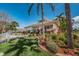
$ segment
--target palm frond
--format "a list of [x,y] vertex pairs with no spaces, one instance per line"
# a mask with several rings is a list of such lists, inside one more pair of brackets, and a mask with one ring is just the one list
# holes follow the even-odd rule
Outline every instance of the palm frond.
[[37,7],[37,12],[39,16],[40,13],[40,4],[38,2]]
[[55,11],[55,5],[51,3],[49,3],[50,8],[51,6],[52,11]]
[[[62,15],[65,14],[63,12],[61,13],[58,15],[57,15],[55,20],[57,20],[61,21],[62,18],[63,19]],[[61,19],[60,19],[60,18],[61,18]]]
[[44,5],[45,4],[41,3],[41,7],[42,15],[42,21],[44,18]]
[[64,13],[63,12],[61,13],[57,16],[55,17],[60,18]]
[[32,10],[32,8],[34,4],[32,3],[29,8],[28,11],[29,16],[30,15]]

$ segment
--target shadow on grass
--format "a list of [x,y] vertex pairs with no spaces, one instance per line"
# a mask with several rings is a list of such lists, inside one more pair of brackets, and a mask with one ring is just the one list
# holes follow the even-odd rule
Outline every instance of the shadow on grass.
[[[12,52],[12,51],[16,51],[16,53],[14,53],[14,56],[19,56],[22,52],[23,54],[23,51],[28,49],[29,46],[30,48],[30,50],[35,50],[38,46],[38,40],[34,39],[29,39],[23,38],[19,38],[19,39],[15,44],[9,45],[12,47],[8,49],[4,54],[5,55]],[[27,52],[27,51],[26,50],[26,52]]]

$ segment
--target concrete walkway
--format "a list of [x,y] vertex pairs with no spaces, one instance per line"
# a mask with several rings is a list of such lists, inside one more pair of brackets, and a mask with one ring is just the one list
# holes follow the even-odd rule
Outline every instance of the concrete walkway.
[[27,35],[8,35],[7,37],[7,34],[4,38],[0,39],[0,43],[2,43],[8,41],[12,39],[20,38],[21,37],[25,37]]

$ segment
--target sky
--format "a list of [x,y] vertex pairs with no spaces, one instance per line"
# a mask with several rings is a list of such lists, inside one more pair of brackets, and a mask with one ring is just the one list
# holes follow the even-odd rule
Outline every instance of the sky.
[[[0,12],[4,12],[4,13],[8,14],[11,19],[11,20],[13,20],[19,23],[21,29],[22,28],[37,23],[39,20],[41,20],[41,13],[40,14],[39,16],[37,15],[37,9],[36,8],[37,7],[36,4],[33,6],[33,8],[32,8],[32,12],[30,16],[28,15],[28,12],[27,12],[30,5],[30,3],[28,4],[27,3],[0,3]],[[45,18],[47,18],[48,20],[53,20],[57,15],[59,15],[60,13],[64,12],[64,4],[61,3],[61,4],[55,4],[55,11],[52,11],[50,7],[48,4],[44,4],[44,12],[45,14],[44,15]],[[72,18],[76,16],[79,16],[79,4],[70,4],[70,7],[71,7],[71,16],[72,16]],[[41,12],[41,11],[40,12]]]

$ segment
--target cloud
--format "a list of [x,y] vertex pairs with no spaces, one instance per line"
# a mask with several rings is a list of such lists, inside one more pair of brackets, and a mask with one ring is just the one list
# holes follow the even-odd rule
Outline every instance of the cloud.
[[75,16],[77,17],[72,18],[76,23],[78,21],[79,23],[79,16]]
[[77,16],[71,19],[74,21],[72,26],[74,30],[75,29],[79,29],[79,16]]

